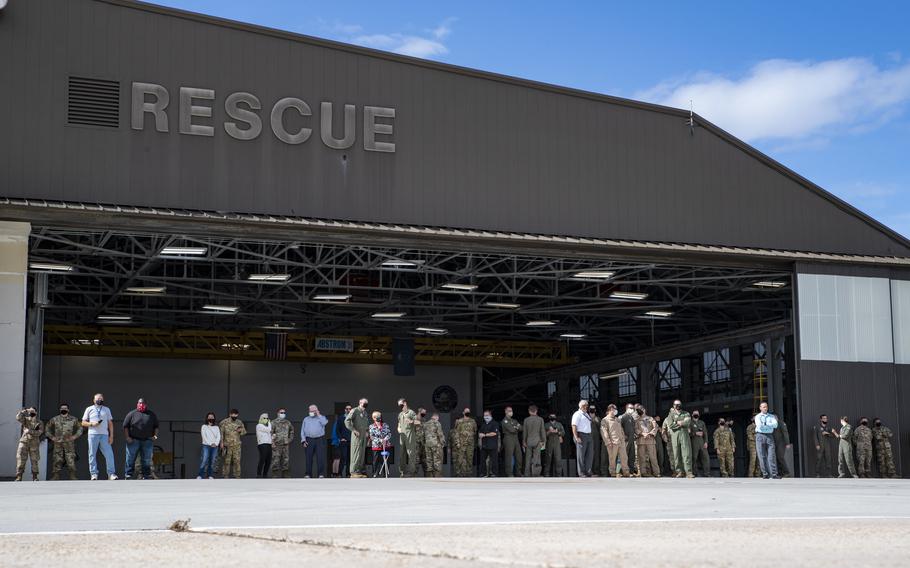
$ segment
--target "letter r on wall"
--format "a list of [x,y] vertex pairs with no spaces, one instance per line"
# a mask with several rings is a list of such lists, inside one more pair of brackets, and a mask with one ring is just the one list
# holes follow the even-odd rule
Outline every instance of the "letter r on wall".
[[[132,82],[132,91],[131,126],[133,130],[144,130],[145,114],[150,112],[155,118],[155,127],[158,132],[168,132],[168,118],[165,110],[169,103],[169,94],[166,88],[160,85],[150,83]],[[147,100],[149,94],[154,97],[154,101]]]

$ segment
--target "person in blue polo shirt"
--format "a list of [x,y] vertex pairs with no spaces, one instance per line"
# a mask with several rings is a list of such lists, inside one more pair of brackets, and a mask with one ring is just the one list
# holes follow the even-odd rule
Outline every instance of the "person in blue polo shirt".
[[760,404],[760,413],[755,415],[754,419],[756,435],[756,449],[758,456],[759,465],[764,479],[780,479],[777,467],[776,454],[776,450],[774,438],[774,432],[778,427],[778,420],[776,416],[768,411],[768,405],[765,401]]

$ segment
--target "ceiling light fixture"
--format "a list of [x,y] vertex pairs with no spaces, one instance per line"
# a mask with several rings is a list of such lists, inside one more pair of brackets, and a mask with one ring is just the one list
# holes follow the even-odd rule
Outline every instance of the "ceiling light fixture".
[[70,272],[74,270],[74,266],[63,264],[59,264],[36,262],[32,262],[29,266],[31,270],[37,271],[60,272]]
[[556,322],[551,320],[533,320],[525,323],[526,326],[531,327],[543,327],[556,325]]
[[583,271],[574,274],[573,278],[583,279],[604,280],[612,278],[616,273],[612,271]]
[[352,294],[317,294],[312,297],[312,301],[335,302],[346,302],[352,298]]
[[560,335],[561,338],[570,339],[582,339],[586,337],[588,336],[586,334],[576,333],[565,333]]
[[610,294],[610,299],[637,300],[643,300],[649,297],[649,293],[639,292],[615,291]]
[[753,283],[753,286],[761,288],[773,289],[777,289],[785,287],[788,283],[784,281],[760,281]]
[[644,315],[649,317],[656,318],[667,318],[672,316],[673,312],[669,311],[657,310],[653,310],[647,311]]
[[164,247],[159,254],[159,256],[201,256],[206,254],[208,250],[207,247]]
[[517,309],[521,307],[521,305],[517,303],[495,302],[486,302],[481,305],[485,307],[504,309]]
[[147,295],[162,294],[166,291],[166,287],[162,286],[156,287],[127,287],[124,291],[129,294]]
[[215,305],[204,305],[202,309],[207,312],[227,314],[236,314],[240,308],[235,306]]
[[96,319],[100,321],[115,323],[126,323],[132,321],[132,316],[106,315],[99,315]]
[[425,260],[399,260],[394,259],[390,260],[382,261],[381,266],[384,268],[396,269],[397,268],[414,268],[419,265],[424,264]]
[[250,281],[265,282],[285,282],[290,279],[290,274],[250,274],[246,279]]
[[445,289],[459,291],[470,292],[475,291],[478,287],[478,285],[470,284],[451,283],[447,283],[440,286]]
[[423,327],[419,327],[415,330],[422,332],[435,335],[443,335],[448,333],[448,329],[439,328]]
[[378,312],[371,315],[372,318],[386,319],[390,319],[401,318],[407,315],[403,312]]

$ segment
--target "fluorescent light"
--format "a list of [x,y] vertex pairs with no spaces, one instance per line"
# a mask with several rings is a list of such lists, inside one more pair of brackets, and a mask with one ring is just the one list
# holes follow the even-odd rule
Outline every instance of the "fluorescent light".
[[760,281],[754,283],[753,286],[762,288],[777,289],[787,286],[787,282],[783,281]]
[[207,247],[164,247],[159,254],[161,256],[201,256],[207,253]]
[[666,318],[672,316],[673,312],[668,311],[656,310],[645,312],[645,316],[656,318]]
[[582,339],[586,337],[588,336],[586,334],[574,333],[565,333],[560,335],[560,337],[567,339]]
[[551,326],[556,325],[556,322],[551,320],[533,320],[525,323],[526,326],[533,327],[540,327]]
[[481,305],[486,307],[504,309],[517,309],[521,307],[521,305],[516,303],[496,302],[486,302]]
[[252,274],[247,277],[247,280],[251,281],[274,282],[285,282],[290,279],[290,274]]
[[350,300],[352,296],[351,294],[317,294],[312,297],[312,300],[317,301],[335,301],[342,302]]
[[441,285],[441,288],[459,291],[468,291],[468,292],[476,290],[479,286],[472,284],[449,283]]
[[73,271],[74,267],[70,265],[62,264],[44,263],[38,262],[34,262],[29,265],[30,269],[38,271],[67,272]]
[[253,347],[249,344],[225,343],[220,345],[222,349],[231,350],[247,350]]
[[442,335],[448,333],[448,329],[438,328],[423,327],[419,327],[415,330],[422,332],[429,333],[427,334]]
[[386,318],[390,319],[395,318],[401,318],[407,315],[403,312],[378,312],[371,315],[372,318]]
[[574,274],[572,278],[591,279],[608,279],[614,276],[615,272],[609,271],[583,271]]
[[643,300],[648,298],[649,294],[642,292],[615,291],[614,291],[610,294],[610,298],[616,299],[637,300]]
[[83,346],[94,345],[101,345],[102,341],[99,339],[71,339],[70,342],[73,345],[79,345]]
[[132,322],[132,316],[105,315],[100,315],[95,318],[99,321],[116,322]]
[[133,294],[144,294],[148,295],[155,294],[161,294],[166,291],[166,287],[162,286],[157,287],[126,287],[125,292]]
[[382,262],[380,266],[387,268],[413,268],[425,262],[424,260],[400,260],[394,259],[392,260],[387,260]]
[[275,330],[292,330],[296,329],[295,325],[289,324],[284,325],[277,323],[270,325],[262,326],[262,329]]
[[234,306],[214,305],[206,305],[201,308],[205,311],[208,311],[218,313],[233,314],[239,312],[239,307]]

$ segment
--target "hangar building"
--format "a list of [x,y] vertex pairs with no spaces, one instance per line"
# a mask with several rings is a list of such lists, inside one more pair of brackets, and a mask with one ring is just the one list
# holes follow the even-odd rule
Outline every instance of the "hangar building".
[[580,395],[604,404],[639,400],[661,416],[677,396],[708,419],[735,417],[743,472],[743,429],[758,401],[765,399],[789,422],[797,473],[814,476],[814,450],[806,437],[819,414],[880,417],[898,436],[893,452],[904,473],[910,464],[910,355],[910,241],[712,124],[685,111],[376,51],[127,0],[12,0],[0,13],[0,230],[0,477],[13,475],[17,430],[13,417],[22,404],[39,405],[41,417],[51,418],[62,400],[78,412],[101,390],[119,419],[144,395],[162,420],[161,461],[177,477],[196,471],[199,423],[209,409],[222,416],[235,405],[251,425],[262,412],[286,406],[297,421],[314,402],[329,416],[364,394],[391,419],[399,396],[441,412],[446,425],[463,406],[525,409],[532,401],[567,419]]

